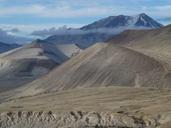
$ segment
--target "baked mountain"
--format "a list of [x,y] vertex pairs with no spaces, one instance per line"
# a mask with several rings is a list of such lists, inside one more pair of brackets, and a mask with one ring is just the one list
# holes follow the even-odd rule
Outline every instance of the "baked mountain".
[[131,29],[155,29],[163,27],[163,25],[159,23],[147,15],[143,13],[135,16],[126,16],[122,15],[116,16],[111,16],[100,20],[88,25],[82,27],[78,29],[71,29],[73,28],[67,29],[66,28],[65,33],[62,33],[58,32],[58,34],[48,37],[45,41],[58,44],[73,44],[71,43],[78,44],[80,47],[85,48],[86,48],[98,42],[103,42],[112,38],[113,36],[118,34],[126,30]]
[[20,47],[20,45],[16,44],[9,44],[1,42],[0,43],[0,53],[2,53],[13,49],[16,48]]
[[75,45],[61,45],[57,46],[53,44],[51,44],[41,40],[36,40],[29,44],[21,47],[4,53],[0,55],[0,89],[1,91],[8,90],[21,86],[34,80],[48,73],[50,70],[66,61],[66,60],[82,51],[82,50]]
[[107,43],[96,44],[85,50],[78,55],[72,58],[57,68],[52,71],[45,77],[39,79],[34,81],[20,90],[25,90],[22,94],[31,94],[31,95],[39,93],[46,92],[56,91],[74,88],[96,87],[107,86],[120,86],[143,87],[158,87],[156,88],[165,87],[170,87],[171,81],[171,42],[170,44],[171,38],[170,36],[171,32],[171,25],[163,28],[154,30],[130,30],[126,31],[115,37]]

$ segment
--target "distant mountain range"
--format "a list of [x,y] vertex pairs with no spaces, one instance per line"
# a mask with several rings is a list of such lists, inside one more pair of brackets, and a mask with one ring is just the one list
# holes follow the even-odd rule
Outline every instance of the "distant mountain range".
[[10,50],[16,48],[20,47],[20,45],[16,44],[9,44],[0,42],[0,53],[2,53]]
[[78,34],[71,34],[65,35],[67,34],[61,35],[55,35],[51,36],[44,40],[47,42],[58,44],[77,44],[80,48],[84,49],[92,45],[97,42],[102,42],[106,40],[107,40],[113,36],[112,34],[98,33],[99,32],[95,33],[91,32],[92,33]]
[[[159,23],[147,15],[143,13],[135,16],[128,16],[122,15],[114,16],[110,16],[106,18],[102,19],[90,24],[77,29],[69,28],[65,28],[57,30],[52,29],[48,31],[36,31],[32,33],[32,35],[43,36],[44,36],[49,33],[49,37],[43,41],[50,43],[59,44],[77,44],[80,48],[84,49],[98,42],[102,42],[106,41],[110,39],[114,36],[126,30],[131,29],[155,29],[163,27],[163,25]],[[8,44],[2,43],[4,44],[0,44],[0,53],[10,50],[19,46],[15,44]],[[2,32],[6,35],[3,39],[4,41],[4,38],[8,39],[7,32],[6,34],[3,30]]]
[[112,37],[126,30],[132,29],[130,30],[139,29],[155,29],[163,27],[163,25],[159,23],[147,15],[143,13],[135,16],[126,16],[122,15],[116,16],[111,16],[100,20],[88,25],[82,27],[78,29],[71,29],[71,28],[64,31],[61,32],[63,33],[57,32],[57,34],[52,36],[51,36],[46,39],[44,39],[48,42],[60,44],[72,44],[70,43],[78,44],[80,47],[85,48],[86,48],[93,44],[97,42],[103,42],[110,39]]

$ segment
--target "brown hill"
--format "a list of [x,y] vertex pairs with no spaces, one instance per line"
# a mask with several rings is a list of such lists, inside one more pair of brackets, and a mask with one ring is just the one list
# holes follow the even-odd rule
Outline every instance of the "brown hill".
[[97,44],[89,48],[77,56],[74,57],[59,67],[55,69],[50,73],[46,76],[31,83],[20,90],[27,90],[22,93],[24,94],[34,94],[52,91],[56,91],[65,89],[76,88],[80,88],[96,86],[121,86],[144,87],[170,87],[171,80],[170,65],[171,56],[170,52],[171,48],[171,36],[170,38],[171,30],[170,32],[171,26],[166,27],[161,29],[154,30],[132,31],[127,31],[116,37],[112,39],[109,43],[103,44]]
[[171,25],[170,25],[163,28],[155,30],[142,30],[136,31],[138,30],[132,30],[126,31],[110,40],[111,43],[121,45],[137,51],[160,60],[163,61],[169,65],[171,64],[171,36],[170,38],[171,30]]
[[77,46],[73,44],[71,45],[57,45],[51,44],[41,40],[36,40],[31,43],[19,48],[0,54],[0,92],[1,92],[19,87],[28,83],[46,74],[56,66],[57,66],[68,60],[71,57],[77,54],[82,51]]

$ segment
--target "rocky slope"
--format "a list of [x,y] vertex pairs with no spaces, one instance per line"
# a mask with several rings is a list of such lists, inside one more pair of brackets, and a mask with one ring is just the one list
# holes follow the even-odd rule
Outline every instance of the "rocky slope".
[[101,113],[95,112],[80,112],[82,111],[76,112],[64,113],[60,114],[52,113],[51,111],[47,112],[39,111],[41,112],[37,112],[27,111],[29,112],[24,111],[20,111],[18,112],[13,112],[1,113],[0,116],[0,127],[3,128],[20,128],[18,127],[31,128],[29,127],[36,128],[40,127],[43,128],[58,128],[56,127],[65,128],[69,127],[72,128],[109,128],[107,127],[114,128],[144,128],[148,126],[153,127],[157,126],[158,124],[159,123],[152,119],[143,119],[132,116],[121,114],[106,113],[102,112]]
[[33,96],[21,97],[17,98],[13,97],[0,104],[0,126],[3,128],[14,128],[23,127],[27,128],[31,127],[35,128],[39,127],[44,128],[54,128],[59,127],[64,128],[68,127],[75,128],[105,128],[109,127],[114,128],[170,128],[171,124],[171,110],[170,106],[171,104],[170,100],[171,96],[171,90],[166,89],[158,90],[160,89],[148,88],[114,87],[103,87],[99,88],[95,88],[77,89],[58,92],[44,94]]

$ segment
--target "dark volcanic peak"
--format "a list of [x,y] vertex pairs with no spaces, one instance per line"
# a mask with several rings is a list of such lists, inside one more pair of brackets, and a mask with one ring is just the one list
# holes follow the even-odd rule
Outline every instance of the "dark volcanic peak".
[[163,26],[163,25],[159,23],[144,13],[134,16],[127,16],[123,15],[113,16],[108,17],[95,22],[86,26],[84,26],[80,29],[85,30],[86,30],[102,28],[112,28],[125,27],[132,28],[141,27],[153,29],[155,28],[159,28]]
[[80,29],[86,30],[90,29],[103,28],[113,28],[119,26],[123,26],[127,25],[126,19],[127,20],[131,18],[132,17],[121,15],[117,16],[110,16],[106,18],[102,19],[91,24],[83,27]]
[[27,47],[34,48],[38,48],[47,43],[45,40],[37,39],[31,42],[31,43],[27,45]]
[[140,14],[137,16],[137,22],[136,20],[135,26],[142,26],[154,28],[158,28],[163,27],[163,25],[157,22],[153,19],[144,13]]

